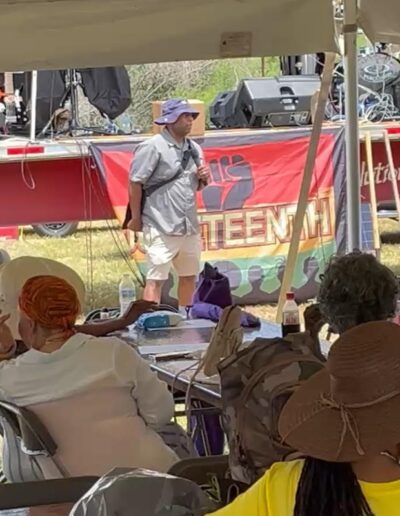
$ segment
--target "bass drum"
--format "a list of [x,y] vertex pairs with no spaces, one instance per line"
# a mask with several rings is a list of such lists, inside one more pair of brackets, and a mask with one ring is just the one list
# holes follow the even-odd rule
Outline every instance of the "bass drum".
[[384,52],[374,53],[359,56],[358,60],[359,74],[359,83],[367,88],[376,92],[380,92],[384,91],[389,87],[400,80],[400,61],[396,58]]
[[[375,92],[381,92],[394,84],[400,80],[400,61],[396,58],[386,53],[365,53],[358,56],[359,84]],[[339,61],[336,67],[333,79],[333,86],[337,88],[344,83],[344,61]]]
[[[370,91],[373,95],[385,93],[390,94],[393,98],[395,107],[400,108],[400,61],[396,58],[384,52],[367,52],[365,51],[358,56],[359,79],[359,84],[366,89],[359,88],[359,96],[365,95]],[[344,115],[344,61],[339,61],[336,67],[333,75],[330,96],[330,102],[329,107],[331,111],[330,116]]]

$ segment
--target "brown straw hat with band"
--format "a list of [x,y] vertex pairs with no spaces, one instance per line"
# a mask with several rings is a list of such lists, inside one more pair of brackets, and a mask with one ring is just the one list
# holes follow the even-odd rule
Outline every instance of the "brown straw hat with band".
[[364,324],[344,333],[332,347],[325,368],[306,381],[291,397],[282,411],[279,423],[279,432],[284,442],[308,456],[332,462],[354,462],[370,455],[376,455],[383,451],[390,450],[400,442],[400,326],[384,321]]

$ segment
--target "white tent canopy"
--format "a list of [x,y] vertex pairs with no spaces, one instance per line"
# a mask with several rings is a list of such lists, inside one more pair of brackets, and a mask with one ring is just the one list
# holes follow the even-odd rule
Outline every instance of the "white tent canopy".
[[306,54],[321,51],[336,51],[332,1],[327,0],[77,0],[0,0],[0,30],[3,50],[0,57],[0,69],[5,71],[100,66],[171,61],[256,56]]
[[379,42],[400,44],[400,0],[360,0],[359,13],[359,22],[367,36],[372,41]]
[[[170,61],[277,55],[292,55],[337,51],[333,11],[333,0],[17,0],[0,0],[0,31],[2,38],[3,51],[0,56],[0,71],[88,67]],[[400,43],[400,0],[344,0],[345,8],[344,32],[345,38],[347,182],[348,186],[349,228],[350,248],[359,246],[361,240],[360,221],[358,107],[357,66],[357,23],[362,27],[371,40],[389,43]],[[36,81],[33,80],[32,99],[36,96]],[[34,140],[35,123],[31,124],[31,136]]]

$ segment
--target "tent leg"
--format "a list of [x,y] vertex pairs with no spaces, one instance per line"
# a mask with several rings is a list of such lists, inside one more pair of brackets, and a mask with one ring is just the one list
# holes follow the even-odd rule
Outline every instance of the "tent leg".
[[374,246],[376,254],[377,259],[380,260],[380,254],[381,244],[380,239],[378,219],[377,212],[377,205],[376,192],[374,171],[373,154],[372,142],[371,135],[370,131],[366,131],[365,144],[366,153],[369,184],[370,201],[372,220],[373,234]]
[[357,18],[358,4],[357,0],[344,0],[344,24],[343,28],[344,36],[345,91],[346,136],[346,168],[348,228],[348,252],[357,249],[361,249],[361,221],[360,198],[360,150],[359,129],[358,78],[357,49]]
[[36,130],[37,108],[37,71],[32,71],[31,94],[31,105],[30,128],[30,141],[35,141],[36,137]]
[[392,149],[390,139],[386,129],[384,132],[384,139],[387,158],[389,166],[390,178],[391,182],[396,206],[398,220],[400,223],[400,198],[397,179],[396,169],[394,163]]
[[293,274],[296,263],[300,240],[301,233],[303,228],[304,218],[308,202],[308,197],[318,149],[319,140],[325,115],[325,111],[331,83],[335,62],[336,54],[328,54],[326,59],[318,101],[307,156],[297,207],[296,213],[293,224],[293,230],[287,260],[285,271],[282,282],[280,293],[277,316],[277,322],[280,323],[282,318],[282,310],[285,300],[286,292],[289,291],[292,285]]

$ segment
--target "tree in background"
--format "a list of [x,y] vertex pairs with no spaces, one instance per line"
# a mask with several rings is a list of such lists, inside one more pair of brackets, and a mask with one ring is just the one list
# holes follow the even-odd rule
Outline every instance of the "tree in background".
[[[173,97],[180,97],[188,99],[195,99],[203,101],[206,105],[207,113],[209,106],[218,93],[235,89],[241,79],[249,77],[260,77],[262,70],[261,59],[257,58],[233,59],[214,61],[193,61],[174,63],[167,63],[131,66],[129,72],[131,78],[132,100],[132,105],[129,112],[135,125],[145,131],[150,129],[152,124],[151,101],[162,100]],[[279,73],[279,60],[275,58],[267,58],[265,62],[265,75],[275,75]]]
[[[235,89],[239,81],[244,78],[261,77],[264,70],[264,76],[279,75],[279,58],[266,58],[262,64],[261,58],[249,58],[247,59],[233,59],[209,61],[193,61],[150,64],[127,66],[131,83],[132,102],[129,110],[116,121],[122,127],[128,114],[131,122],[131,126],[145,132],[151,129],[152,121],[151,102],[176,97],[201,100],[206,104],[206,112],[211,103],[218,93]],[[97,110],[91,106],[84,97],[80,94],[80,116],[82,125],[89,126],[98,126],[104,124]]]

